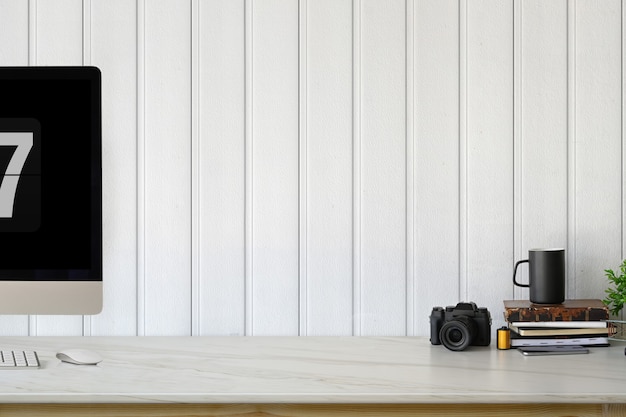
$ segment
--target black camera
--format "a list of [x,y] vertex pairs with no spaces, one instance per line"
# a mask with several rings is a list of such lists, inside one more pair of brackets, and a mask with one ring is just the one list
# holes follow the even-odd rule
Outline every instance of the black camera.
[[454,351],[460,351],[465,349],[469,346],[486,346],[490,345],[491,337],[491,316],[487,308],[478,308],[474,302],[460,302],[455,307],[449,306],[444,309],[441,307],[434,307],[430,316],[431,332],[430,340],[433,345],[443,344],[447,348]]

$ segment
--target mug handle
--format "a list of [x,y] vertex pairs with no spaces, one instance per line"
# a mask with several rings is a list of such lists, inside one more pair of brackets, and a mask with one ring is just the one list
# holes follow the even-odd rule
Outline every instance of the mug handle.
[[524,260],[521,260],[515,263],[513,278],[514,285],[522,287],[528,287],[531,285],[527,284],[521,284],[516,281],[516,274],[519,264],[523,263],[527,263],[530,261],[528,259]]

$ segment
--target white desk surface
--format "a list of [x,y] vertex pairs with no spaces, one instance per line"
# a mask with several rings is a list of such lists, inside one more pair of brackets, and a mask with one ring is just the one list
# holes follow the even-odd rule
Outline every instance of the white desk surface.
[[[626,358],[623,343],[615,342],[608,348],[594,348],[586,355],[523,357],[517,350],[499,351],[494,347],[474,347],[462,352],[452,352],[441,346],[432,346],[427,338],[409,337],[2,337],[0,345],[3,349],[33,349],[39,352],[42,368],[37,370],[0,370],[0,403],[449,403],[626,403]],[[62,348],[88,348],[101,354],[105,360],[97,366],[81,366],[61,363],[54,354]]]

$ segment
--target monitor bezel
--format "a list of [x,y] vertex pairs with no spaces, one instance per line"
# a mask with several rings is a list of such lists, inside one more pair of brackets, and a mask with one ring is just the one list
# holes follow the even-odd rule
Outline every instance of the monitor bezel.
[[72,269],[54,272],[43,269],[33,269],[37,278],[13,278],[9,276],[0,276],[0,314],[81,314],[85,315],[98,314],[102,311],[103,289],[102,281],[103,267],[102,254],[103,250],[102,235],[102,138],[101,71],[95,66],[48,66],[46,67],[0,67],[0,79],[67,80],[84,79],[90,81],[91,91],[91,182],[91,265],[88,271],[88,276],[78,279],[73,278]]

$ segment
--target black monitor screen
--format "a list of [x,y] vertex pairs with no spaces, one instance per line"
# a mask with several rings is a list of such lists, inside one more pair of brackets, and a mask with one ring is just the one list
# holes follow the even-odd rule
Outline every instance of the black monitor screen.
[[0,279],[37,280],[102,280],[101,183],[101,138],[100,71],[93,67],[13,67],[0,69],[0,207]]

